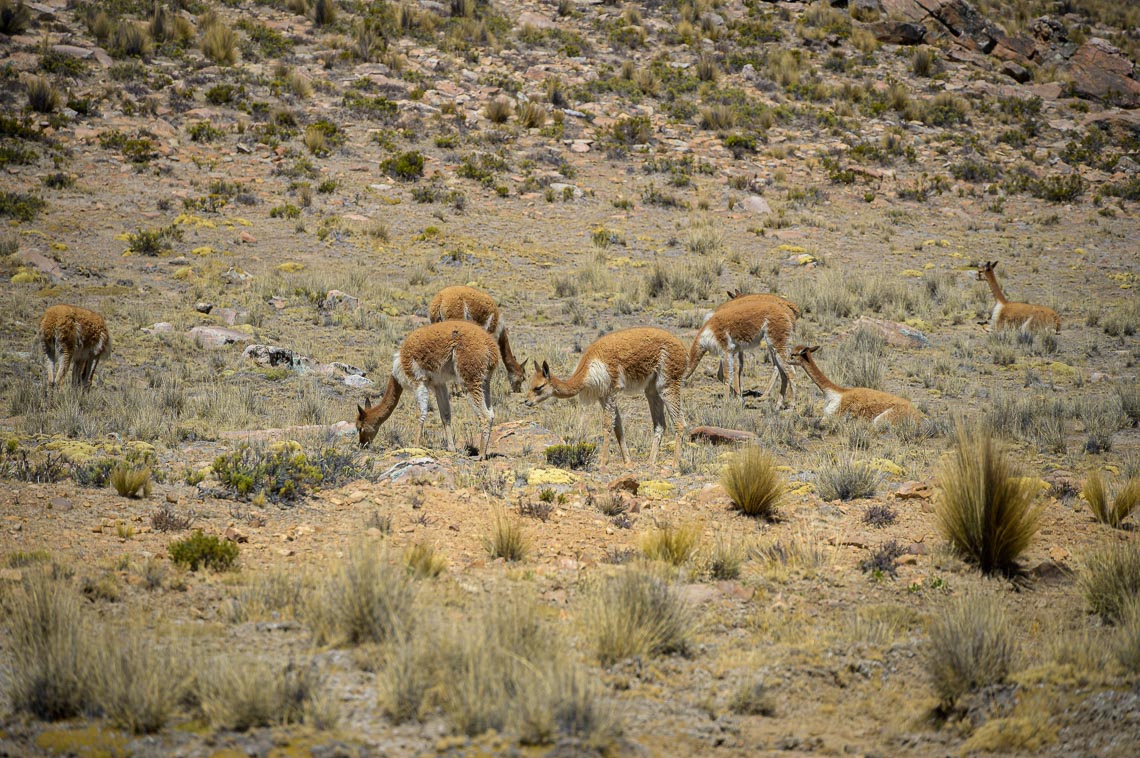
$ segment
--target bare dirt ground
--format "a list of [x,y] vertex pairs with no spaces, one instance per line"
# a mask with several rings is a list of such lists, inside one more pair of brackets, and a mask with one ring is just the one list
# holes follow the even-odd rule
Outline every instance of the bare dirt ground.
[[[48,723],[17,710],[0,685],[0,755],[451,755],[603,752],[664,755],[1033,753],[1130,756],[1140,740],[1140,685],[1109,653],[1115,631],[1091,613],[1077,583],[1090,552],[1137,535],[1096,522],[1077,493],[1092,470],[1119,484],[1137,473],[1137,203],[1100,190],[1137,179],[1123,158],[1140,160],[1135,112],[1049,86],[1066,68],[1034,60],[1038,81],[1016,85],[992,58],[931,32],[934,76],[915,75],[914,48],[879,41],[845,12],[802,3],[702,5],[688,22],[682,9],[580,4],[561,17],[554,5],[512,1],[476,7],[495,44],[431,3],[415,7],[440,19],[439,30],[392,34],[360,58],[366,4],[345,4],[325,27],[279,3],[182,3],[191,39],[108,60],[81,4],[38,4],[24,33],[1,38],[6,145],[33,151],[32,160],[5,159],[3,190],[47,201],[29,220],[8,209],[0,318],[4,453],[0,494],[0,598],[13,598],[38,563],[57,563],[85,594],[85,612],[106,630],[134,626],[193,650],[193,657],[314,662],[335,720],[230,731],[185,702],[156,734],[133,736],[98,715]],[[385,386],[393,352],[442,286],[463,283],[489,291],[500,303],[516,356],[544,360],[564,376],[597,335],[631,325],[663,326],[687,344],[728,289],[785,294],[803,308],[795,342],[823,346],[817,361],[838,382],[867,378],[913,401],[929,420],[913,435],[824,417],[821,393],[797,371],[795,408],[781,412],[754,390],[726,403],[709,356],[684,389],[687,423],[748,430],[774,455],[788,488],[773,522],[740,515],[718,480],[735,449],[685,439],[681,467],[646,465],[651,439],[645,399],[626,396],[621,406],[634,463],[566,472],[545,462],[548,444],[602,441],[601,409],[556,401],[531,409],[497,376],[491,459],[446,452],[434,410],[420,451],[411,448],[417,413],[409,396],[365,452],[346,422]],[[460,631],[488,604],[529,597],[621,726],[621,736],[598,748],[564,739],[526,746],[509,730],[467,735],[430,698],[417,720],[397,725],[383,710],[376,663],[354,647],[319,641],[306,614],[277,609],[240,619],[232,610],[263,577],[284,572],[310,589],[358,542],[384,544],[387,557],[426,544],[447,561],[442,575],[415,583]],[[1041,481],[1042,521],[1016,579],[986,578],[951,552],[935,524],[936,468],[961,422],[989,423],[1027,477]],[[622,570],[654,531],[670,524],[699,536],[693,557],[665,571],[694,613],[689,651],[600,664],[590,650],[586,604],[601,578]],[[1002,682],[972,693],[946,716],[929,681],[929,624],[953,596],[996,596],[1017,634],[1017,666]],[[218,456],[290,438],[309,455],[341,450],[358,473],[284,504],[227,490],[212,467]],[[115,344],[89,391],[44,400],[36,330],[43,309],[63,301],[103,313]],[[992,336],[980,327],[994,301],[973,270],[992,259],[1009,298],[1054,307],[1064,324],[1056,340]],[[154,528],[159,509],[192,516],[193,528],[239,542],[238,570],[186,572],[168,560],[174,534]],[[124,459],[149,463],[155,483],[140,500],[75,481],[83,465]],[[873,495],[849,500],[821,498],[822,474],[850,459],[875,471]],[[208,6],[239,33],[240,57],[234,66],[211,63],[198,48]],[[895,83],[919,104],[949,93],[964,113],[945,122],[870,104]],[[365,372],[366,387],[349,371],[262,366],[242,354],[246,344],[280,345],[323,366],[337,361]],[[857,343],[860,316],[920,330],[928,347]],[[522,562],[490,557],[485,542],[503,516],[521,525],[531,548]],[[44,114],[25,109],[29,76],[45,75],[70,102]],[[717,104],[717,91],[743,91],[734,127],[702,128],[700,108]],[[1084,183],[1073,197],[1036,197],[1023,183],[1075,175]],[[658,76],[657,95],[636,91],[620,71],[625,59]],[[479,438],[475,413],[456,397],[456,436],[471,445]],[[745,386],[764,389],[770,368],[755,351],[746,356]],[[617,518],[597,508],[624,474],[633,477]],[[884,572],[861,566],[891,540],[904,551]],[[0,683],[14,671],[12,636],[0,630]],[[524,99],[546,109],[546,123],[529,129],[518,122]],[[695,87],[702,53],[719,64],[713,89]],[[780,81],[778,51],[797,51],[795,86]],[[782,37],[746,42],[743,23],[760,19]],[[401,176],[392,161],[413,152],[423,157],[422,175]],[[153,18],[149,9],[113,2],[111,20]],[[517,112],[498,125],[484,108],[504,96]],[[760,687],[768,701],[755,713],[740,705],[740,693]],[[717,559],[738,550],[739,575],[718,578]],[[306,128],[325,119],[326,147],[306,146]],[[865,517],[877,505],[894,509],[894,523],[875,527]],[[729,135],[755,138],[755,147],[734,158]],[[50,50],[80,68],[45,69]],[[567,94],[557,107],[549,101],[553,77]],[[1088,134],[1110,137],[1076,158]],[[813,98],[805,87],[818,80],[831,90]],[[682,23],[707,41],[686,45]],[[1000,136],[1022,128],[1027,143]]]

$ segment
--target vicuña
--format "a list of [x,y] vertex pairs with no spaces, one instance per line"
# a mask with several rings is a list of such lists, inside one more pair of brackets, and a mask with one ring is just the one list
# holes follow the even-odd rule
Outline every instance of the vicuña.
[[1023,331],[1053,328],[1058,333],[1061,328],[1060,318],[1054,310],[1048,307],[1007,300],[998,283],[994,271],[998,261],[984,262],[977,271],[977,279],[988,283],[995,298],[996,302],[991,313],[989,324],[991,330],[1015,329]]
[[792,350],[792,362],[802,367],[824,394],[826,401],[823,411],[825,415],[848,415],[869,420],[875,426],[897,422],[904,419],[919,421],[923,418],[909,400],[881,391],[863,387],[848,388],[839,386],[827,378],[814,361],[812,354],[820,350],[818,346],[810,347],[799,345]]
[[371,443],[380,427],[394,411],[404,390],[412,389],[421,413],[414,445],[419,446],[429,409],[429,391],[434,396],[445,431],[448,451],[456,450],[451,423],[451,408],[447,385],[451,381],[458,381],[462,390],[483,422],[480,455],[486,459],[494,414],[490,402],[490,388],[491,376],[499,362],[499,349],[494,338],[478,325],[467,321],[443,321],[416,329],[408,335],[393,357],[392,371],[384,395],[376,405],[368,408],[358,406],[356,425],[362,447]]
[[[679,467],[682,435],[685,425],[681,396],[681,383],[687,367],[687,352],[682,342],[668,332],[659,328],[640,327],[620,330],[601,337],[587,348],[570,378],[561,379],[553,375],[545,360],[532,377],[525,405],[534,406],[553,397],[564,399],[578,397],[580,401],[596,400],[604,409],[626,466],[631,464],[617,401],[618,393],[644,394],[648,400],[654,434],[649,463],[654,466],[668,419],[676,431],[674,467]],[[609,438],[607,434],[603,439],[600,463],[604,467],[608,456]]]
[[111,343],[110,336],[103,317],[96,312],[75,306],[59,304],[48,308],[40,322],[39,338],[43,346],[46,360],[47,384],[48,389],[55,388],[71,368],[73,384],[89,388],[96,368],[101,359],[110,351]]
[[466,320],[479,324],[497,340],[503,362],[507,370],[512,392],[520,392],[526,379],[525,360],[519,364],[512,351],[505,326],[502,321],[500,309],[493,298],[484,292],[468,286],[457,285],[446,287],[438,292],[431,300],[428,309],[428,314],[430,322],[438,322],[446,320]]

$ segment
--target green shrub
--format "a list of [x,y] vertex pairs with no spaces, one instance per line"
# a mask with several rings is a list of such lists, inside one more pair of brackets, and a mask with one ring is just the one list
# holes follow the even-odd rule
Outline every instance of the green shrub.
[[598,447],[593,443],[577,443],[575,444],[563,444],[550,446],[546,448],[544,453],[547,464],[561,468],[576,470],[586,469],[594,462]]
[[1099,615],[1105,623],[1117,623],[1122,620],[1126,604],[1140,597],[1140,542],[1133,540],[1126,542],[1117,542],[1091,553],[1086,559],[1084,571],[1080,574],[1079,583],[1083,593],[1093,612]]
[[311,490],[319,485],[334,486],[338,483],[360,477],[365,472],[350,450],[325,445],[306,454],[296,442],[285,442],[264,448],[242,444],[235,451],[217,457],[212,465],[215,476],[237,497],[247,498],[253,495],[260,495],[273,502],[292,503],[304,498]]
[[1014,629],[996,598],[986,595],[950,597],[948,605],[931,623],[928,663],[935,690],[944,705],[951,706],[963,695],[1003,681],[1012,670],[1017,653]]
[[404,181],[413,181],[423,176],[424,168],[424,157],[419,151],[407,151],[383,161],[382,169],[392,177]]
[[133,253],[148,256],[156,256],[172,250],[172,242],[182,240],[182,229],[174,225],[164,227],[150,230],[139,229],[135,232],[127,234],[128,250]]
[[26,31],[31,22],[31,12],[23,0],[0,0],[0,34],[11,36],[21,35]]
[[1040,521],[1041,508],[1033,506],[1037,488],[1034,481],[1023,477],[1008,460],[987,429],[968,430],[960,426],[956,449],[940,464],[937,477],[939,484],[935,513],[939,531],[957,553],[987,573],[1016,571],[1018,559],[1033,539]]
[[586,600],[585,619],[585,632],[595,655],[602,664],[606,666],[626,658],[684,652],[688,649],[693,627],[692,611],[675,588],[660,578],[640,568],[629,567],[612,577],[602,580]]
[[46,201],[35,195],[4,191],[0,191],[0,217],[10,217],[22,221],[32,221],[36,216],[46,205]]
[[145,163],[155,158],[158,154],[150,137],[144,134],[138,134],[134,137],[117,130],[110,130],[99,134],[99,140],[100,146],[106,149],[116,149],[127,159],[135,163]]
[[217,105],[228,104],[240,99],[245,95],[244,86],[225,83],[212,86],[205,93],[206,100],[212,104]]
[[225,133],[222,129],[214,127],[209,120],[193,123],[187,130],[192,142],[209,143],[216,142],[224,137]]
[[721,483],[732,502],[733,508],[749,516],[775,519],[778,505],[784,491],[784,483],[776,467],[775,459],[766,451],[756,446],[750,446],[735,455],[721,472]]
[[173,562],[194,572],[203,566],[216,571],[229,570],[235,566],[239,551],[238,544],[224,540],[212,535],[206,535],[200,530],[196,530],[190,537],[172,542],[167,547]]
[[1065,175],[1051,175],[1038,180],[1030,181],[1028,188],[1031,195],[1035,197],[1058,203],[1074,201],[1086,190],[1086,181],[1076,172]]

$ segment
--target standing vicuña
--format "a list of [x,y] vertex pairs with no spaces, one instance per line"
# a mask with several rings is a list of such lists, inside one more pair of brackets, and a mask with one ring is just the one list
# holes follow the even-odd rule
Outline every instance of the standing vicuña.
[[74,306],[61,304],[48,308],[41,319],[39,335],[46,357],[47,385],[49,389],[56,387],[71,367],[73,384],[89,387],[96,368],[101,358],[110,351],[111,340],[103,317],[94,311]]
[[[687,368],[687,355],[683,343],[663,329],[643,327],[620,330],[601,337],[586,349],[572,375],[564,380],[552,375],[545,360],[532,377],[525,405],[534,406],[552,397],[564,399],[578,397],[580,401],[597,400],[606,412],[625,465],[631,464],[617,403],[617,396],[621,391],[630,394],[644,393],[649,403],[654,432],[649,464],[654,466],[668,418],[676,430],[674,467],[679,467],[682,434],[685,426],[681,398],[681,382]],[[600,463],[604,466],[608,457],[609,437],[604,435]]]
[[431,322],[439,322],[445,320],[467,320],[478,324],[497,339],[503,362],[507,370],[512,393],[520,391],[526,378],[525,367],[525,360],[520,364],[516,359],[511,349],[506,329],[502,322],[501,313],[494,299],[482,291],[467,286],[458,285],[445,287],[432,298],[428,308],[428,315]]
[[692,343],[686,379],[693,373],[706,352],[717,351],[726,370],[726,401],[730,392],[740,396],[743,403],[742,387],[743,353],[748,350],[765,345],[773,365],[772,377],[763,396],[768,396],[774,388],[777,377],[781,379],[780,396],[776,407],[781,408],[790,393],[789,405],[794,405],[795,391],[789,377],[787,363],[789,358],[788,347],[799,311],[793,303],[777,295],[755,294],[742,295],[730,292],[731,299],[710,313]]
[[1062,327],[1058,314],[1053,309],[1043,306],[1007,300],[998,284],[994,270],[998,261],[982,263],[977,272],[977,279],[988,283],[996,301],[991,314],[989,325],[993,330],[1010,329],[1027,330],[1052,328],[1058,333]]
[[394,355],[392,371],[385,393],[377,405],[367,408],[358,406],[357,426],[361,446],[367,446],[396,407],[405,388],[413,389],[420,411],[419,425],[414,444],[419,447],[426,418],[429,412],[429,390],[434,395],[445,431],[448,450],[455,451],[455,444],[451,423],[451,409],[447,385],[448,381],[458,381],[471,404],[483,421],[481,456],[486,459],[494,414],[490,402],[490,378],[499,361],[499,350],[493,337],[478,325],[465,321],[444,321],[419,328],[409,334]]
[[823,411],[825,415],[845,414],[871,421],[874,426],[886,423],[892,423],[905,419],[920,421],[922,417],[909,400],[881,391],[863,387],[849,388],[841,387],[827,378],[813,360],[812,354],[821,348],[800,346],[793,348],[791,360],[794,364],[802,367],[824,394],[826,401]]

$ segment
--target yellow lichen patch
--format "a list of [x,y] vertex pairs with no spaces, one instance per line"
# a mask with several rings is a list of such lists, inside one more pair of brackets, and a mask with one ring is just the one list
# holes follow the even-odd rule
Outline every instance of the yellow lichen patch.
[[676,486],[669,482],[661,480],[651,480],[641,482],[637,492],[639,496],[643,496],[652,500],[658,500],[667,499],[675,496],[676,490]]
[[277,268],[278,271],[286,273],[295,273],[305,269],[305,264],[298,262],[291,261],[280,264]]
[[1082,256],[1086,254],[1086,252],[1083,248],[1079,247],[1078,247],[1074,249],[1074,254],[1079,255],[1077,256]]
[[1045,372],[1051,372],[1055,378],[1072,378],[1076,376],[1077,372],[1076,368],[1067,364],[1057,361],[1040,360],[1029,364],[1033,369]]
[[797,245],[787,244],[787,243],[776,246],[775,250],[795,254],[806,252],[806,248]]
[[192,254],[199,256],[211,255],[215,251],[212,247],[207,245],[194,248],[191,251]]
[[887,458],[875,458],[870,461],[869,465],[876,470],[893,477],[901,477],[905,474],[905,470],[900,466]]
[[531,485],[550,484],[570,484],[577,480],[575,475],[565,470],[557,468],[534,468],[529,471],[527,475],[527,483]]
[[1108,275],[1108,278],[1120,283],[1120,289],[1131,289],[1137,277],[1133,272],[1116,272]]
[[128,460],[137,461],[150,462],[156,460],[156,452],[154,446],[149,443],[138,440],[133,440],[124,443],[123,448],[125,454]]
[[51,244],[51,249],[55,251],[62,252],[66,251],[69,249],[67,244],[60,242],[55,242]]
[[252,226],[252,222],[240,217],[234,217],[230,222],[246,227]]
[[303,448],[300,443],[294,440],[281,440],[268,445],[268,450],[273,453],[290,452],[301,452]]
[[172,277],[177,280],[184,280],[190,278],[194,272],[191,266],[185,266],[177,269],[173,272]]
[[212,229],[216,228],[216,222],[192,214],[182,213],[173,220],[174,225],[184,225],[202,228]]
[[83,758],[115,758],[128,755],[128,739],[124,734],[104,730],[96,726],[91,726],[76,730],[64,729],[49,729],[36,736],[35,744],[40,749],[55,754],[79,756]]
[[413,457],[420,457],[431,456],[431,451],[425,448],[419,447],[404,447],[392,451],[393,456],[394,455]]
[[908,326],[921,331],[928,331],[932,330],[933,326],[930,322],[924,320],[916,317],[905,319],[904,323]]
[[130,237],[131,237],[130,233],[125,232],[115,235],[114,239],[118,241],[129,241]]
[[35,283],[41,281],[41,277],[39,273],[27,268],[22,268],[10,278],[10,282],[16,284]]
[[932,262],[928,262],[924,264],[923,268],[926,270],[933,269],[936,265]]
[[814,483],[810,482],[803,482],[794,487],[790,487],[784,491],[785,496],[797,496],[810,494],[815,492],[816,488]]
[[915,269],[906,269],[900,272],[901,276],[913,278],[920,278],[923,276],[923,272],[919,270]]
[[74,440],[57,440],[45,444],[44,449],[57,451],[71,462],[82,463],[87,461],[100,452],[99,448],[93,445],[87,443]]
[[797,256],[796,259],[798,265],[803,265],[805,266],[815,262],[818,260],[812,254],[804,253]]

